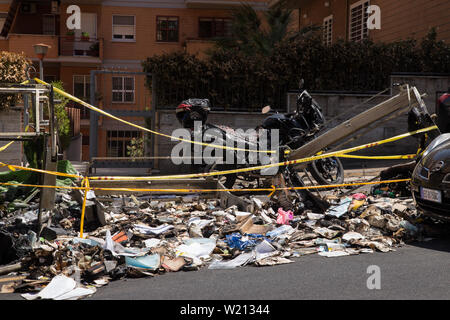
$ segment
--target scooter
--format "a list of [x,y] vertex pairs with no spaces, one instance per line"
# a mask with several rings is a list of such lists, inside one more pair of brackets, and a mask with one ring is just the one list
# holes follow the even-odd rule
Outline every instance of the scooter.
[[[278,130],[279,139],[276,162],[285,161],[290,152],[314,139],[324,126],[325,120],[319,105],[303,87],[304,83],[302,79],[299,85],[299,90],[296,101],[296,110],[292,113],[281,113],[275,112],[264,119],[263,124],[251,133],[243,133],[226,126],[206,123],[207,118],[211,107],[208,99],[192,99],[184,100],[177,108],[177,118],[184,127],[194,130],[194,121],[201,121],[201,126],[196,128],[201,131],[204,137],[208,131],[210,136],[214,136],[216,144],[229,145],[229,141],[233,141],[235,146],[241,147],[241,149],[266,150],[271,148],[271,135],[274,130]],[[196,171],[210,172],[246,168],[269,163],[259,160],[255,163],[249,160],[251,151],[242,153],[236,150],[219,151],[210,153],[217,161],[197,165]],[[322,185],[344,183],[344,169],[340,160],[334,157],[311,161],[306,169],[318,183]],[[232,188],[238,179],[250,182],[257,181],[259,186],[261,181],[267,178],[267,173],[256,170],[220,176],[219,179],[226,188]],[[283,170],[288,170],[291,182],[297,186],[305,185],[294,168],[286,165]],[[267,114],[272,111],[269,105],[262,109],[262,114]],[[265,129],[269,136],[262,138],[261,133]],[[262,140],[266,140],[263,147]]]

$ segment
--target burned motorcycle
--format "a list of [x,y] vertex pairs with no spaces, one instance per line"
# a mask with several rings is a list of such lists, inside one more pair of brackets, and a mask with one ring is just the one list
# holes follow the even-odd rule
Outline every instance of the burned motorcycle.
[[[225,146],[229,146],[232,140],[231,148],[225,149],[215,149],[210,153],[212,161],[207,161],[203,158],[201,163],[197,162],[197,168],[205,172],[230,170],[286,161],[290,151],[295,149],[314,139],[323,127],[325,121],[320,107],[307,91],[300,89],[297,98],[296,110],[292,113],[274,113],[266,118],[258,128],[252,132],[244,132],[225,126],[206,123],[207,118],[211,107],[208,99],[189,99],[182,102],[177,108],[177,118],[184,128],[192,129],[192,133],[200,131],[203,137],[203,142]],[[232,188],[238,179],[250,182],[256,181],[259,186],[264,185],[265,178],[272,176],[276,173],[282,173],[277,177],[282,180],[277,185],[293,186],[297,187],[305,185],[302,178],[293,166],[282,166],[273,168],[235,173],[220,176],[219,179],[226,188]],[[338,184],[344,181],[344,169],[339,159],[334,157],[317,160],[308,165],[307,170],[319,184]],[[319,199],[304,190],[295,190],[302,202],[309,200],[323,207]],[[276,149],[276,154],[269,154],[262,157],[255,150],[260,151]],[[277,130],[278,140],[275,146],[272,138],[273,130]],[[286,207],[292,206],[291,200],[285,199]],[[263,113],[270,113],[270,107],[263,108]],[[194,129],[196,120],[199,125]],[[262,133],[269,133],[264,137]]]

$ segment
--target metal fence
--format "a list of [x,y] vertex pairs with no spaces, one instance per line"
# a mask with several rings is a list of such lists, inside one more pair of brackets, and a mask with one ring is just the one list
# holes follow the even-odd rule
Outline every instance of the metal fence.
[[187,77],[185,81],[176,81],[162,80],[155,74],[153,88],[153,94],[156,95],[156,102],[157,109],[167,109],[174,108],[183,100],[191,98],[209,98],[213,110],[220,111],[242,111],[247,112],[260,111],[263,106],[270,105],[280,111],[286,110],[287,106],[287,93],[290,86],[286,83],[274,83],[267,79],[251,80],[244,77],[229,77],[213,76],[207,81],[198,80]]

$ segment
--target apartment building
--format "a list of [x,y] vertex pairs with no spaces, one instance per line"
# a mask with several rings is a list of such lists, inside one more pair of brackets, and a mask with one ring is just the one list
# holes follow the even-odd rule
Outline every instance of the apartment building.
[[[238,0],[66,0],[53,1],[13,0],[8,1],[0,0],[0,49],[15,52],[24,52],[33,62],[39,75],[39,64],[33,48],[34,44],[43,43],[50,46],[44,60],[44,81],[61,80],[64,84],[66,91],[86,101],[90,101],[91,82],[90,71],[95,70],[119,71],[123,73],[99,73],[95,78],[95,103],[105,110],[126,111],[142,111],[151,109],[151,94],[145,86],[145,76],[141,74],[131,74],[131,72],[142,72],[141,62],[151,55],[181,50],[200,55],[212,45],[211,38],[228,35],[230,31],[231,9],[243,2],[250,4],[257,10],[265,10],[267,6],[265,0],[242,1]],[[142,133],[129,126],[101,116],[98,121],[97,140],[95,152],[97,157],[126,157],[126,146],[133,137],[139,137]],[[70,106],[81,110],[82,160],[89,160],[89,146],[90,142],[89,131],[90,114],[86,109],[74,103]],[[72,5],[77,5],[81,12],[81,29],[72,31],[67,28],[67,21],[74,12],[67,13],[67,8]],[[140,125],[145,125],[143,117],[128,117],[123,118]]]
[[[377,41],[389,42],[409,38],[422,39],[432,27],[436,28],[439,40],[450,41],[450,1],[446,0],[329,0],[288,0],[288,6],[299,10],[299,24],[301,28],[313,25],[323,26],[323,34],[324,42],[331,43],[339,39],[357,41],[367,38]],[[380,29],[368,29],[366,24],[368,17],[367,8],[371,5],[377,5],[380,10]],[[271,4],[278,2],[273,0]]]

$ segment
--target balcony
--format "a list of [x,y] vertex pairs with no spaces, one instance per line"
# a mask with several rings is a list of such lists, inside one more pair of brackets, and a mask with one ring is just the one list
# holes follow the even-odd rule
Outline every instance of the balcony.
[[[240,0],[185,0],[186,8],[203,9],[230,9],[241,5],[242,1]],[[267,8],[266,0],[254,0],[246,2],[254,7],[254,8],[259,10]]]
[[60,36],[59,41],[59,56],[80,57],[87,57],[102,58],[102,51],[103,47],[101,39],[88,38],[78,37],[64,36]]

